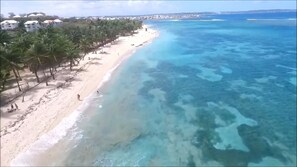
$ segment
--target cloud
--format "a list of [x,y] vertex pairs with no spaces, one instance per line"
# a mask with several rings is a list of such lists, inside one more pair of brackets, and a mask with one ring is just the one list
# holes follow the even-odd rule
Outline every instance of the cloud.
[[93,0],[72,0],[65,1],[49,0],[36,0],[32,1],[28,0],[24,1],[18,0],[20,1],[1,1],[1,13],[7,15],[8,12],[13,12],[16,14],[24,13],[28,13],[38,11],[44,12],[49,15],[54,15],[70,17],[73,16],[95,16],[118,15],[139,15],[143,14],[166,13],[188,12],[211,11],[250,10],[255,9],[292,8],[296,8],[296,2],[292,1],[235,1],[187,1],[166,1],[162,0],[158,1],[152,0],[143,0],[145,1],[135,0],[118,1],[108,0],[101,1]]
[[[161,4],[157,1],[133,1],[129,0],[131,1],[58,1],[60,2],[54,1],[45,1],[41,3],[40,4],[40,8],[45,12],[49,14],[56,14],[64,16],[74,16],[105,15],[132,15],[146,13],[151,10],[154,9],[157,4]],[[42,8],[42,6],[47,6],[47,8]]]
[[[9,12],[13,12],[17,14],[22,13],[28,13],[36,11],[40,11],[44,12],[49,15],[70,16],[86,16],[93,15],[91,16],[100,15],[131,15],[150,14],[158,12],[169,8],[163,7],[167,5],[164,1],[145,0],[147,1],[132,0],[122,1],[111,1],[113,0],[105,1],[84,0],[76,1],[78,0],[72,1],[60,1],[40,0],[38,1],[1,1],[1,13],[6,14]],[[168,3],[167,6],[171,6]]]

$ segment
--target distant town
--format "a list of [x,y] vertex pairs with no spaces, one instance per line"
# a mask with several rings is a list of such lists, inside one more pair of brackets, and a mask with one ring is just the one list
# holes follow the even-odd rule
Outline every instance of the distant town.
[[158,14],[154,15],[132,16],[99,16],[77,17],[69,17],[49,16],[42,12],[32,12],[34,13],[16,15],[13,13],[9,13],[9,17],[3,17],[5,16],[1,15],[1,29],[4,30],[13,30],[19,27],[20,23],[24,23],[23,24],[27,32],[29,32],[37,30],[37,29],[51,25],[55,27],[60,26],[65,22],[72,22],[86,20],[84,21],[101,20],[119,20],[123,19],[138,20],[150,20],[173,19],[183,19],[198,18],[200,15],[196,13],[191,13],[169,14]]
[[275,9],[277,10],[258,10],[248,11],[226,12],[208,12],[186,13],[181,13],[159,14],[144,15],[132,16],[99,16],[77,17],[69,17],[49,16],[42,12],[34,12],[26,14],[21,14],[17,15],[12,12],[8,13],[8,17],[4,17],[3,13],[0,18],[1,24],[1,30],[13,30],[19,27],[21,23],[25,28],[27,32],[30,32],[38,29],[44,27],[51,25],[55,27],[60,26],[65,22],[85,21],[100,20],[119,20],[123,19],[138,20],[168,20],[189,19],[200,18],[206,15],[218,14],[222,14],[255,13],[264,12],[268,13],[279,12],[286,12],[297,11],[295,10],[281,10]]

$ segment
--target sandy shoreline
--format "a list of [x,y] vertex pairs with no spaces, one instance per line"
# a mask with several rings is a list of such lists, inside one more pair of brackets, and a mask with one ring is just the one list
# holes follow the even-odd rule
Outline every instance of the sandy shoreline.
[[[135,52],[137,48],[151,41],[158,36],[158,32],[152,29],[148,28],[148,30],[142,29],[138,31],[138,33],[132,36],[121,37],[113,44],[109,44],[103,47],[103,49],[107,54],[101,54],[97,52],[98,54],[89,53],[71,73],[68,68],[61,69],[56,75],[56,80],[50,80],[50,86],[45,86],[45,84],[40,84],[27,92],[24,103],[21,96],[14,101],[21,109],[7,116],[1,116],[1,166],[9,166],[12,159],[13,159],[21,152],[29,148],[30,145],[39,139],[42,135],[47,133],[59,124],[64,118],[68,116],[80,106],[85,98],[98,89],[98,87],[104,80],[107,73]],[[3,111],[11,105],[9,104],[6,106],[2,106],[1,109]],[[77,94],[80,94],[82,101],[77,101]],[[68,81],[65,81],[65,76],[67,76]]]

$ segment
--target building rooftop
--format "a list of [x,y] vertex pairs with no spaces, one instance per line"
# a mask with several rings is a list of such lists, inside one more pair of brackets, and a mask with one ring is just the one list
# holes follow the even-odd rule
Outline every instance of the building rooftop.
[[55,19],[54,22],[63,22],[59,19]]
[[44,14],[38,13],[37,14],[31,13],[33,14],[29,14],[28,17],[33,17],[44,16]]
[[12,20],[5,20],[1,22],[1,24],[6,23],[18,23],[18,21]]
[[53,20],[46,20],[42,23],[53,23],[55,21]]
[[38,21],[36,20],[30,20],[32,21],[28,21],[23,24],[29,24],[38,23]]
[[18,15],[14,15],[16,16],[13,16],[13,18],[20,18],[22,16]]

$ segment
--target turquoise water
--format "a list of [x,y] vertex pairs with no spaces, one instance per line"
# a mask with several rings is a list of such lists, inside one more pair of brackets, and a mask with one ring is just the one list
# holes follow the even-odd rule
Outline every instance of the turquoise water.
[[160,31],[160,36],[152,43],[143,47],[114,71],[112,78],[100,89],[100,95],[94,93],[90,98],[87,105],[75,126],[70,129],[64,137],[46,151],[35,156],[35,164],[51,165],[118,166],[270,166],[296,166],[296,20],[285,17],[277,20],[253,20],[241,19],[236,15],[216,17],[221,20],[211,20],[214,16],[205,20],[157,21],[148,23],[154,28]]

